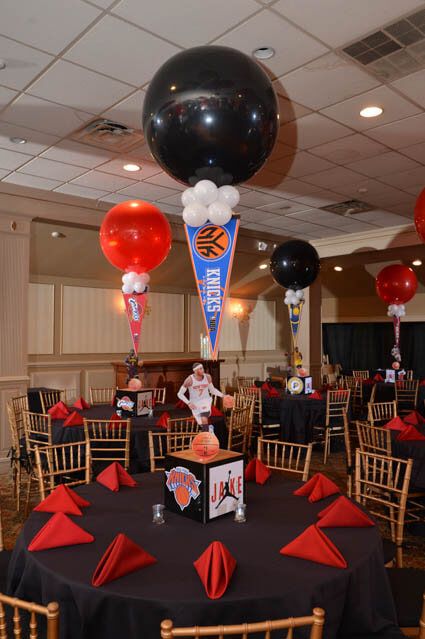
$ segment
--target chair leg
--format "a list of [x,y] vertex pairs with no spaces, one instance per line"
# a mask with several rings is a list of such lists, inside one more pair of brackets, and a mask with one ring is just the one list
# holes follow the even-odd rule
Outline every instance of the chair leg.
[[22,479],[21,470],[20,464],[18,464],[16,472],[15,481],[16,482],[15,487],[16,509],[18,513],[20,510],[20,503],[21,483]]
[[324,453],[324,457],[323,462],[326,466],[328,456],[330,451],[330,445],[329,428],[325,428],[325,434]]
[[25,510],[25,518],[27,518],[29,513],[30,496],[33,479],[34,479],[31,473],[30,473],[28,477],[27,491],[26,495]]

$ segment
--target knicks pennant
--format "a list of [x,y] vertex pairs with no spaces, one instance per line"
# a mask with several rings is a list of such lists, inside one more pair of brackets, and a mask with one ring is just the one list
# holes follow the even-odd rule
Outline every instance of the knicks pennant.
[[212,358],[217,360],[220,332],[224,307],[227,295],[240,221],[235,215],[224,227],[208,223],[200,227],[185,226],[186,235],[205,324],[210,343]]
[[123,294],[124,301],[134,348],[135,353],[137,354],[139,345],[141,327],[147,301],[147,295],[144,293],[139,294],[135,293],[130,294],[124,293]]
[[300,326],[302,313],[303,301],[301,301],[299,305],[292,304],[288,305],[289,318],[294,348],[297,344],[298,334]]

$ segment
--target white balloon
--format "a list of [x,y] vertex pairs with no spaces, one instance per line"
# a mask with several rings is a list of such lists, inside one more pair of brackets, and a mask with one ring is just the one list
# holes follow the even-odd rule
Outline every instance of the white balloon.
[[194,202],[184,208],[183,213],[183,219],[186,224],[190,226],[197,227],[201,226],[207,222],[208,218],[208,211],[205,206],[198,202]]
[[145,292],[146,285],[145,282],[141,281],[136,281],[136,282],[134,285],[134,291],[137,293],[141,293]]
[[133,284],[135,283],[138,274],[135,272],[130,272],[126,274],[126,281],[125,283],[134,285]]
[[209,205],[208,210],[208,217],[211,222],[216,225],[223,226],[229,222],[232,217],[232,211],[230,207],[227,203],[218,200]]
[[218,188],[218,200],[227,203],[233,210],[237,205],[239,203],[240,197],[239,191],[234,187],[229,185],[225,185]]
[[218,195],[218,190],[216,185],[212,181],[208,180],[201,180],[195,185],[194,190],[194,194],[196,201],[206,206],[212,203],[217,199]]
[[137,282],[139,282],[144,284],[145,286],[150,280],[150,276],[148,273],[144,272],[137,275],[136,283]]
[[304,298],[304,291],[300,289],[295,292],[296,297],[300,300],[303,300]]
[[183,207],[185,207],[192,203],[196,201],[196,197],[193,188],[187,188],[181,195],[181,200]]
[[392,314],[389,310],[387,313],[387,316],[392,317]]
[[132,284],[123,284],[122,288],[122,292],[128,294],[134,293],[133,292],[133,290],[134,288]]

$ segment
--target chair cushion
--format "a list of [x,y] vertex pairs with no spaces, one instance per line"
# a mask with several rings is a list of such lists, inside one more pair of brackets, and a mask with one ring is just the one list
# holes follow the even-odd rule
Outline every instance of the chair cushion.
[[423,594],[425,591],[425,570],[410,568],[389,568],[387,571],[396,608],[398,623],[400,627],[418,627],[422,608]]
[[384,563],[386,564],[390,562],[396,558],[396,554],[397,548],[395,543],[390,540],[383,538],[382,537],[383,549],[384,559]]
[[8,567],[10,559],[12,553],[9,551],[1,551],[0,554],[0,592],[6,593],[6,589],[7,577]]

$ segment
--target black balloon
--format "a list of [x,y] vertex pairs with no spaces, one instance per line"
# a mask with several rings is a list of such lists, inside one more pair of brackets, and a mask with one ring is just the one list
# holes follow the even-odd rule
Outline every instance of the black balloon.
[[320,270],[320,262],[318,254],[314,247],[307,242],[300,240],[292,240],[279,245],[274,251],[271,257],[270,264],[270,271],[276,283],[286,288],[297,290],[305,288],[312,284],[315,280]]
[[156,73],[149,85],[144,102],[143,115],[143,130],[151,152],[164,171],[183,183],[193,185],[201,179],[210,179],[218,185],[236,184],[247,180],[260,169],[272,151],[278,131],[278,102],[270,80],[258,64],[245,54],[232,48],[217,46],[202,46],[186,50],[170,58]]

